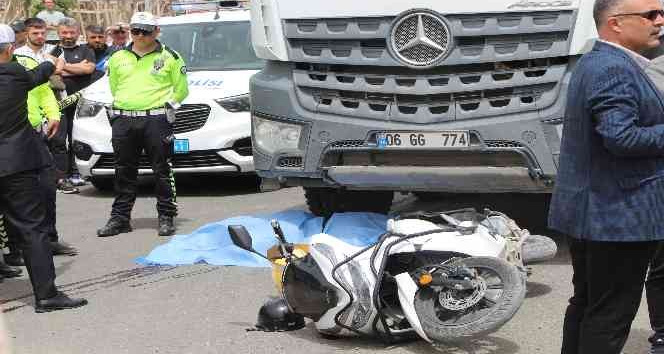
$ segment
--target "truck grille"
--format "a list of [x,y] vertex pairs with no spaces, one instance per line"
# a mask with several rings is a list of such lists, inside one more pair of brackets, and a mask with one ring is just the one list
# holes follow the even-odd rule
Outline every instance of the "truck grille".
[[[190,168],[199,167],[222,166],[232,166],[233,164],[217,154],[216,151],[197,151],[186,154],[177,154],[172,157],[172,168]],[[114,157],[113,154],[101,154],[100,158],[94,166],[95,169],[115,169]],[[145,154],[140,156],[138,169],[150,169],[153,167]]]
[[[484,62],[520,60],[534,58],[562,56],[568,54],[570,34],[575,18],[574,11],[544,11],[524,13],[518,12],[494,14],[460,14],[444,16],[449,24],[454,46],[452,51],[442,64],[451,65]],[[318,19],[297,19],[285,20],[284,29],[291,61],[336,64],[365,65],[371,60],[371,65],[400,66],[399,62],[392,58],[387,49],[387,42],[391,26],[396,17],[368,17],[362,18]]]
[[541,109],[553,105],[559,94],[559,83],[567,70],[567,58],[550,58],[514,62],[443,67],[425,71],[403,68],[397,72],[391,68],[369,67],[331,66],[324,68],[319,65],[298,64],[293,72],[297,96],[302,106],[310,111],[351,116],[371,119],[397,121],[425,124],[461,119],[479,118]]
[[173,125],[173,133],[183,133],[197,130],[204,126],[209,116],[211,110],[210,106],[203,104],[184,104],[177,110],[176,115],[177,119]]
[[570,34],[575,18],[574,11],[545,11],[532,13],[468,14],[444,16],[450,28],[452,47],[448,56],[436,67],[424,70],[407,68],[391,56],[386,46],[395,17],[291,20],[285,20],[285,30],[291,61],[296,62],[293,75],[297,96],[301,105],[309,111],[371,119],[424,124],[518,113],[546,108],[555,102],[560,92],[560,83],[567,71]]

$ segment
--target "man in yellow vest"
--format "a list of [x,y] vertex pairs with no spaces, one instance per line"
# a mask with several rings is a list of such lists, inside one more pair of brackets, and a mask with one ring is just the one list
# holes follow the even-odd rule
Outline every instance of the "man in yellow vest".
[[175,114],[174,108],[188,96],[188,87],[185,64],[180,55],[157,40],[159,28],[153,15],[146,12],[138,12],[133,15],[130,24],[133,41],[125,48],[114,53],[109,60],[107,68],[110,86],[113,97],[113,106],[109,113],[112,129],[112,143],[115,156],[115,197],[109,222],[96,233],[101,237],[111,236],[131,231],[131,213],[136,197],[138,164],[141,153],[144,149],[151,163],[156,180],[156,186],[159,236],[169,236],[175,233],[174,218],[177,213],[175,182],[171,166],[174,139],[172,125]]

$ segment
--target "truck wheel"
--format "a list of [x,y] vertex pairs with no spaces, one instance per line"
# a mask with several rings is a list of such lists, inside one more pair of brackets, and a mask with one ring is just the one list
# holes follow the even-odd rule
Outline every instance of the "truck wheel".
[[90,180],[91,183],[97,190],[102,191],[112,191],[114,188],[114,178],[112,177],[91,177]]
[[308,207],[314,215],[329,218],[334,212],[371,212],[387,214],[391,208],[393,196],[393,191],[357,191],[343,190],[331,188],[313,188],[305,187],[304,189]]

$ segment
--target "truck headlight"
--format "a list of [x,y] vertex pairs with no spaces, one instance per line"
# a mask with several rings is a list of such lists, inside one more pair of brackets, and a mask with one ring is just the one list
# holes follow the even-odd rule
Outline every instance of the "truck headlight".
[[215,99],[215,102],[228,111],[233,113],[238,112],[246,112],[250,111],[250,98],[249,94],[245,94],[241,95],[218,99]]
[[78,103],[77,108],[77,112],[76,116],[79,118],[87,118],[94,117],[100,112],[103,107],[104,109],[104,104],[100,102],[88,100],[83,98],[81,98]]
[[268,153],[273,154],[276,152],[284,150],[294,150],[298,149],[302,129],[301,125],[265,119],[254,115],[252,118],[253,124],[253,134],[256,147]]

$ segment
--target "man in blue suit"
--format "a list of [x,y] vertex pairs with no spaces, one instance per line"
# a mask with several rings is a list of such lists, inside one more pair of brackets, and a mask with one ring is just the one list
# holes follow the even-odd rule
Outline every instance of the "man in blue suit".
[[659,45],[659,33],[664,21],[664,13],[660,0],[596,0],[593,11],[599,38],[592,50],[579,60],[569,84],[558,175],[550,209],[549,226],[570,236],[569,241],[574,275],[572,280],[574,291],[565,315],[562,354],[620,354],[639,306],[649,263],[664,235],[664,99],[643,70],[650,62],[640,54]]

